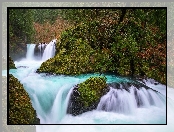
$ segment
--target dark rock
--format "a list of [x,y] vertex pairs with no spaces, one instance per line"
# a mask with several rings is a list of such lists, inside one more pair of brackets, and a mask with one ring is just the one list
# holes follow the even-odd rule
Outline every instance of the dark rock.
[[[109,86],[116,89],[124,89],[129,92],[130,92],[129,88],[132,86],[133,86],[137,89],[139,90],[139,89],[143,87],[143,88],[148,89],[150,89],[156,92],[157,92],[157,91],[147,86],[143,83],[139,82],[135,80],[130,81],[132,82],[117,82],[109,83],[108,86]],[[157,81],[156,86],[158,83]]]
[[27,66],[19,66],[16,68],[30,68]]
[[155,81],[154,85],[158,85],[160,83],[156,82]]

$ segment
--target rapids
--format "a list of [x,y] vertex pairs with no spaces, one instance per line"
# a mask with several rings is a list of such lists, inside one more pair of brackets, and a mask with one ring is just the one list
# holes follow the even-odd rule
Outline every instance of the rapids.
[[[174,112],[173,114],[174,104],[174,99],[172,95],[174,94],[174,89],[169,88],[167,90],[165,85],[159,84],[155,85],[152,81],[156,82],[153,79],[145,80],[144,81],[148,87],[153,88],[151,89],[146,89],[142,87],[139,89],[133,86],[129,87],[129,92],[122,88],[118,89],[110,86],[110,91],[100,99],[100,101],[96,110],[90,111],[77,116],[73,116],[66,113],[68,103],[73,86],[84,81],[92,76],[99,76],[99,74],[86,74],[78,76],[52,75],[46,74],[44,73],[40,74],[36,73],[36,69],[40,66],[42,62],[54,56],[55,54],[55,48],[50,49],[51,45],[53,47],[56,40],[50,42],[45,49],[41,60],[34,59],[33,53],[34,48],[34,44],[28,45],[26,58],[19,61],[15,61],[16,69],[10,69],[9,73],[14,75],[23,84],[25,89],[28,93],[31,99],[33,107],[36,109],[37,115],[40,119],[40,124],[164,124],[169,123],[169,126],[152,126],[148,128],[144,126],[126,126],[128,127],[120,126],[87,126],[45,126],[41,126],[43,125],[36,126],[37,132],[70,131],[74,132],[79,130],[84,131],[98,131],[102,132],[108,131],[110,132],[118,130],[125,132],[126,131],[130,131],[137,132],[139,131],[146,132],[151,129],[154,131],[159,130],[159,132],[164,132],[165,129],[169,130],[174,128],[174,123],[170,121],[174,120]],[[124,77],[120,77],[113,75],[105,75],[107,79],[107,83],[122,82],[130,82],[129,78]],[[166,90],[170,92],[168,95],[166,95]],[[171,116],[166,117],[166,112]],[[168,107],[167,112],[166,109],[166,104]],[[158,92],[153,91],[154,88]],[[167,96],[167,105],[166,102],[166,96]],[[4,71],[3,74],[7,74]]]

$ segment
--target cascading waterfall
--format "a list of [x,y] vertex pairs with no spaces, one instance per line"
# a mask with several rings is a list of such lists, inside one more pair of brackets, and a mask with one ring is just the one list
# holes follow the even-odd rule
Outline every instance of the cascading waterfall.
[[29,60],[33,60],[34,58],[34,49],[36,45],[34,44],[27,44],[27,51],[26,58]]
[[[62,118],[66,115],[66,110],[70,94],[71,90],[70,90],[75,83],[70,83],[67,85],[62,85],[61,83],[55,82],[52,80],[56,80],[51,77],[52,79],[49,80],[49,76],[44,79],[38,76],[37,76],[33,79],[37,79],[38,83],[36,84],[37,83],[32,84],[32,80],[30,83],[27,81],[31,81],[33,77],[32,76],[28,76],[27,78],[22,80],[22,82],[26,88],[26,89],[30,96],[31,95],[33,96],[32,103],[33,103],[33,107],[37,110],[38,117],[40,118],[40,123],[43,124],[56,124],[60,122]],[[66,80],[65,78],[59,78],[53,77],[60,81],[62,81],[62,82]],[[47,83],[46,81],[45,83],[45,79],[48,79]],[[79,80],[76,80],[76,84],[78,81]],[[49,86],[49,90],[48,88]]]
[[54,57],[56,49],[55,51],[55,44],[57,40],[58,39],[55,39],[51,41],[46,47],[43,54],[42,59],[44,61],[45,61],[50,58]]
[[48,44],[41,43],[40,42],[38,46],[40,53],[40,57],[42,60],[43,53],[45,49],[45,48],[47,45]]
[[[52,108],[49,116],[52,117],[49,119],[52,119],[52,123],[55,123],[61,121],[62,119],[66,114],[68,102],[69,101],[72,90],[72,89],[71,86],[64,85],[66,86],[64,88],[63,86],[59,92],[58,92],[54,101],[53,106]],[[54,118],[55,115],[58,115],[57,118]],[[70,87],[71,89],[69,89]],[[65,97],[62,97],[63,96]]]
[[105,95],[102,97],[98,105],[97,110],[111,111],[114,112],[122,113],[126,114],[135,112],[137,108],[143,107],[147,108],[151,106],[165,107],[165,102],[163,99],[166,97],[161,98],[158,94],[160,94],[161,93],[157,93],[150,89],[146,90],[146,89],[142,87],[143,88],[138,89],[133,86],[131,86],[129,92],[124,89],[115,89],[111,87],[110,86],[110,91]]
[[[19,79],[22,84],[23,84],[25,89],[28,93],[31,99],[33,107],[36,109],[37,115],[40,119],[40,124],[105,124],[159,124],[166,124],[166,93],[166,86],[160,84],[156,85],[150,84],[147,80],[147,84],[151,89],[147,89],[143,87],[138,88],[131,86],[126,89],[120,84],[120,88],[117,88],[110,86],[110,91],[100,99],[100,101],[96,110],[90,111],[77,116],[73,116],[66,113],[69,101],[73,86],[84,81],[92,76],[98,76],[98,74],[87,74],[75,77],[71,76],[55,75],[47,75],[43,73],[41,74],[35,73],[36,69],[40,66],[42,62],[54,56],[55,52],[55,47],[56,39],[48,44],[45,49],[42,57],[42,61],[35,59],[34,54],[34,50],[35,44],[27,45],[27,55],[25,60],[20,61],[16,61],[15,64],[18,68],[16,69],[11,69],[9,72]],[[127,82],[127,79],[111,75],[106,75],[107,83],[119,83],[121,79],[123,82]],[[146,116],[150,114],[152,116]],[[27,68],[21,66],[26,66]],[[153,89],[157,91],[156,93]]]
[[34,51],[35,53],[36,44],[27,44],[27,50],[26,59],[29,60],[40,60],[45,61],[50,58],[54,57],[56,49],[55,50],[55,46],[57,39],[53,39],[49,44],[39,43],[38,47],[39,51],[36,52],[40,52],[36,54],[39,54],[35,56]]

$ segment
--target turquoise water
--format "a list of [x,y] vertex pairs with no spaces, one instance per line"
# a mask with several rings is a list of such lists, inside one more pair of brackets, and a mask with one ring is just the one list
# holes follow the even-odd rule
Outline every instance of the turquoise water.
[[[159,87],[164,99],[163,100],[163,105],[159,106],[150,106],[139,108],[133,108],[133,112],[131,114],[112,112],[108,112],[97,110],[90,111],[74,117],[73,115],[66,114],[67,106],[72,88],[75,85],[84,81],[92,76],[99,76],[99,74],[87,74],[76,76],[54,75],[38,74],[34,71],[41,65],[42,61],[33,61],[24,59],[24,60],[14,62],[17,68],[18,69],[10,69],[9,73],[14,75],[23,84],[25,89],[28,93],[31,99],[33,107],[36,109],[37,115],[40,119],[42,124],[166,124],[166,115],[165,98],[166,87],[163,85],[153,86],[152,84],[148,84],[155,89],[159,89],[156,87]],[[116,82],[132,81],[127,78],[111,75],[106,75],[107,83]],[[126,92],[125,96],[119,97],[123,98],[122,101],[127,100],[125,104],[129,102],[128,94]],[[6,74],[4,70],[2,74]]]
[[105,74],[100,74],[102,75],[95,73],[91,74],[83,74],[75,77],[78,78],[85,80],[84,81],[89,78],[92,77],[105,76],[107,79],[107,83],[118,82],[130,82],[132,81],[128,79],[128,76],[127,78],[125,77],[118,76]]
[[[45,74],[39,74],[35,73],[36,69],[41,65],[42,61],[34,61],[33,56],[26,59],[20,61],[16,61],[15,65],[19,68],[14,70],[11,69],[10,72],[12,74],[23,84],[25,89],[28,93],[31,99],[33,107],[36,109],[37,115],[40,119],[42,124],[117,124],[115,125],[36,125],[36,132],[98,132],[174,132],[174,89],[168,87],[166,96],[166,86],[160,84],[158,85],[154,85],[150,83],[150,80],[146,81],[146,85],[160,92],[160,96],[165,103],[165,98],[167,95],[167,125],[116,125],[119,124],[166,124],[166,118],[166,104],[164,103],[162,107],[161,106],[154,106],[138,108],[134,109],[134,112],[130,114],[111,112],[99,111],[95,110],[87,112],[75,117],[70,115],[65,112],[71,91],[74,85],[84,81],[88,78],[92,76],[97,76],[100,74],[87,74],[74,77],[66,76],[62,75],[56,76],[52,75],[47,77]],[[107,83],[114,82],[130,81],[128,78],[118,77],[111,75],[106,75],[107,79]],[[7,76],[7,70],[2,71],[2,76]],[[33,50],[30,51],[29,56],[33,55]],[[25,66],[25,68],[19,66]]]

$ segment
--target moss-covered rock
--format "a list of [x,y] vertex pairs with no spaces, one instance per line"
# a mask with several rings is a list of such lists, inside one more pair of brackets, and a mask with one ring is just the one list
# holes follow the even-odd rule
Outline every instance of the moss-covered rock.
[[25,90],[23,86],[18,80],[18,79],[14,77],[14,76],[10,74],[9,77],[9,124],[39,124],[40,122],[40,121],[37,117],[36,112],[32,106],[28,93]]
[[9,69],[16,69],[14,62],[10,56],[9,57]]
[[47,61],[42,63],[41,67],[36,71],[41,72],[45,72],[57,74],[75,75],[85,72],[89,72],[90,71],[89,69],[91,68],[86,68],[86,65],[89,64],[89,58],[90,52],[87,52],[91,49],[92,50],[89,45],[87,45],[84,41],[83,43],[80,39],[75,42],[73,47],[72,48],[72,49],[68,54],[65,48],[61,49],[57,55],[53,58],[48,59]]
[[87,111],[89,111],[95,109],[96,109],[101,97],[109,91],[109,89],[106,83],[106,78],[104,77],[91,77],[85,81],[84,82],[79,84],[75,86],[71,95],[70,100],[68,107],[67,113],[69,113],[73,115],[78,115]]
[[[71,45],[68,49],[68,50],[65,48],[59,49],[59,53],[53,58],[51,58],[46,61],[42,63],[39,69],[37,69],[37,72],[41,73],[46,72],[44,73],[58,74],[73,75],[77,75],[87,73],[99,72],[103,72],[112,68],[111,64],[112,66],[111,60],[109,55],[101,51],[97,51],[92,48],[91,47],[91,46],[86,43],[88,42],[81,40],[83,39],[78,39],[72,43],[69,44]],[[107,61],[105,60],[110,61],[110,66],[108,63],[104,63]]]
[[8,113],[7,104],[10,104],[7,101],[8,94],[7,87],[7,81],[8,83],[7,77],[3,76],[2,77],[2,96],[1,94],[2,101],[2,105],[1,109],[2,113],[1,118],[2,116],[2,124],[3,128],[2,132],[36,132],[36,127],[33,125],[9,125],[11,126],[7,125],[7,115]]
[[97,77],[99,78],[93,77],[91,77],[84,82],[79,84],[79,86],[78,90],[80,94],[80,98],[79,99],[82,103],[83,101],[84,106],[87,107],[94,102],[98,101],[105,91],[105,89],[107,86],[106,82],[106,78],[102,77]]

